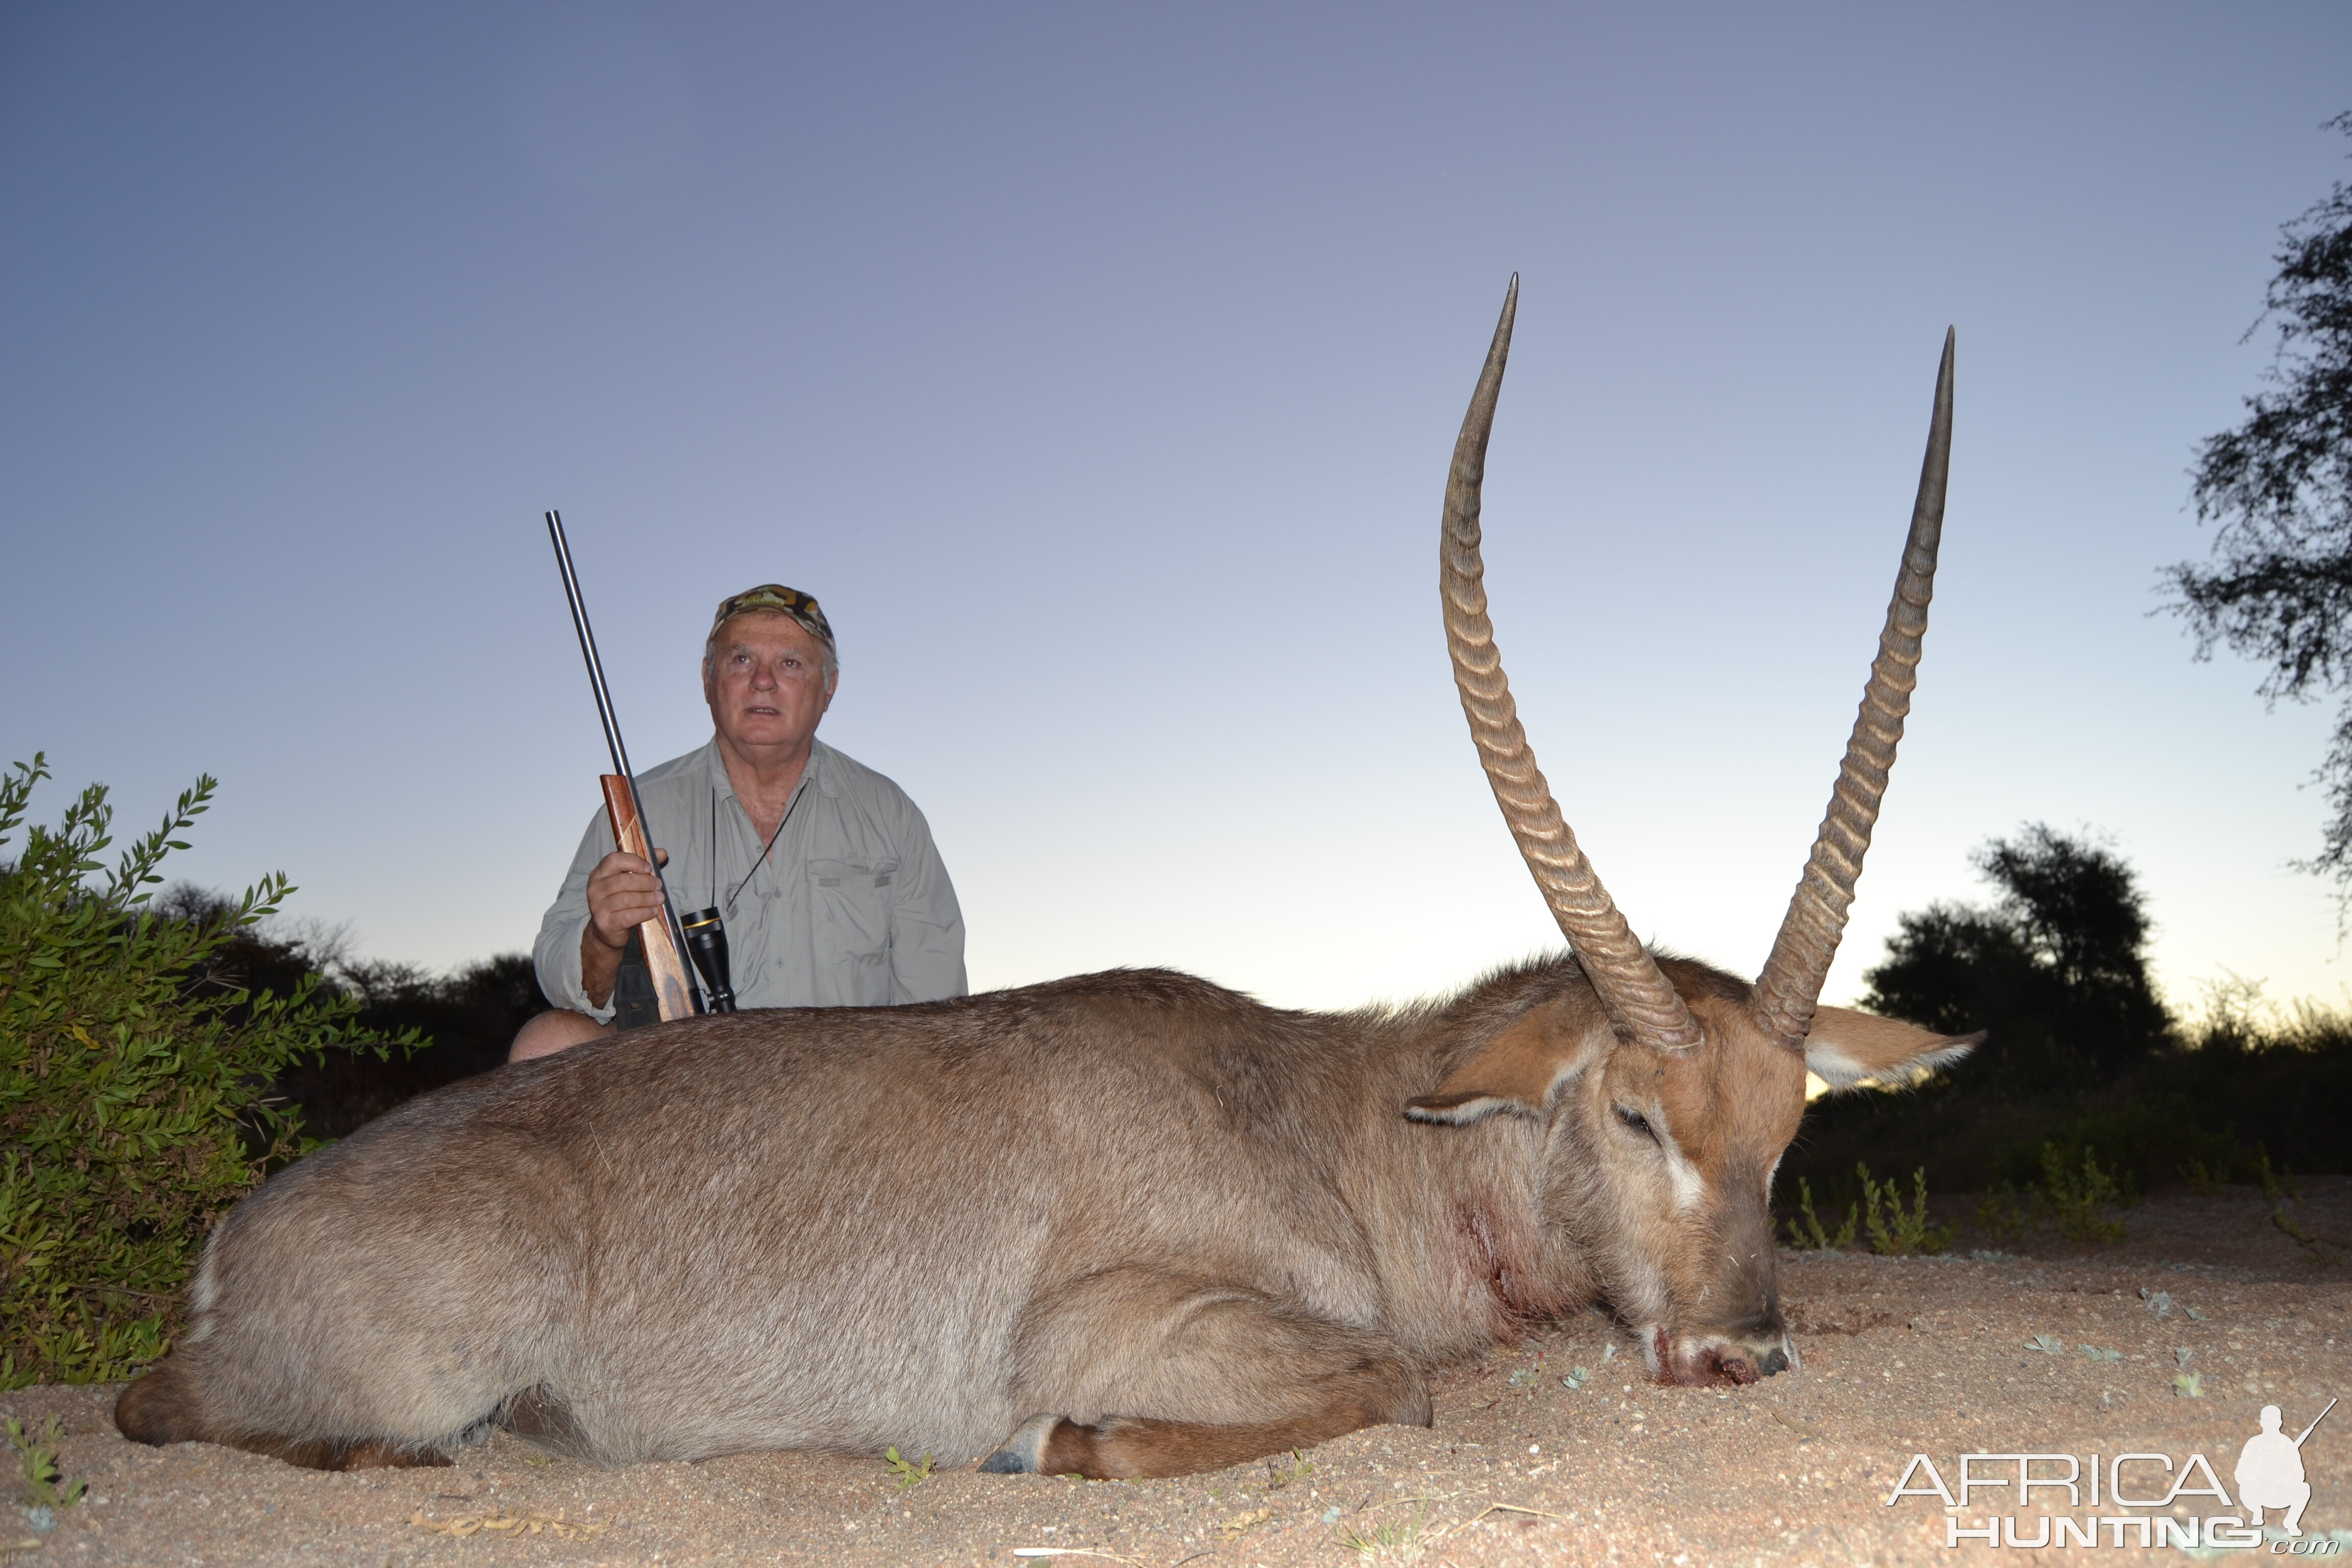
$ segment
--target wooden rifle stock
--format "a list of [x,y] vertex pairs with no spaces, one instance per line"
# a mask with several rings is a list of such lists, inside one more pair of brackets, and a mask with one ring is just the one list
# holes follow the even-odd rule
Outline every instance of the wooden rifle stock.
[[[644,921],[636,928],[654,984],[661,1019],[667,1021],[693,1016],[697,1011],[682,957],[675,944],[666,912]],[[627,778],[616,773],[599,775],[608,816],[618,848],[655,865],[643,826],[639,821]]]

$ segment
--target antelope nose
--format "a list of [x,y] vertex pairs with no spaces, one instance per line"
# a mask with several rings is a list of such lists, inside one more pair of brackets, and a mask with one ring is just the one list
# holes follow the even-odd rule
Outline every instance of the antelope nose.
[[1777,1374],[1786,1370],[1790,1363],[1788,1356],[1782,1348],[1775,1347],[1763,1356],[1760,1363],[1760,1372],[1767,1376]]

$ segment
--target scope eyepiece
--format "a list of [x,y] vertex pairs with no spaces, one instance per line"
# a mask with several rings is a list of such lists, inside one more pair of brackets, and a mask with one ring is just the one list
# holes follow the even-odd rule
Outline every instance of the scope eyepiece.
[[693,961],[709,995],[709,1011],[715,1014],[731,1014],[739,1010],[732,988],[729,947],[719,908],[713,906],[683,918],[680,925]]

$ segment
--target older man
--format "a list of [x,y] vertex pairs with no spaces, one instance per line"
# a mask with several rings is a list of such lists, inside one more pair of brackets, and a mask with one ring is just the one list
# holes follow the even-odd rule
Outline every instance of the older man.
[[[964,994],[963,929],[956,896],[921,813],[893,782],[814,739],[838,683],[835,635],[814,597],[780,584],[763,584],[721,602],[706,644],[701,678],[716,733],[707,745],[637,775],[638,795],[677,910],[719,907],[730,941],[735,993],[740,1006],[865,1005],[926,1001]],[[559,1006],[528,1022],[512,1045],[509,1060],[548,1055],[611,1030],[614,988],[632,931],[661,910],[660,883],[644,859],[619,851],[603,812],[593,816],[534,948],[541,989]]]

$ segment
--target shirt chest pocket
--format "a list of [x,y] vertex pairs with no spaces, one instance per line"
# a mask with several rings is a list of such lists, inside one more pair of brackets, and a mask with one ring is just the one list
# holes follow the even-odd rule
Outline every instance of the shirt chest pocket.
[[896,861],[814,860],[809,863],[811,902],[816,961],[822,965],[882,965],[887,962],[889,941],[889,913],[898,866]]

